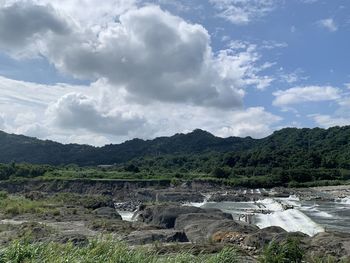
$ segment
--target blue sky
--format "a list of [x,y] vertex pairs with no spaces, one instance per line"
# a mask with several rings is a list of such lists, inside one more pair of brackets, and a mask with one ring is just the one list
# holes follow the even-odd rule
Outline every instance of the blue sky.
[[172,0],[139,1],[135,0],[107,0],[102,3],[96,1],[0,0],[0,130],[68,143],[73,142],[100,145],[120,142],[134,137],[149,138],[183,132],[188,132],[196,128],[205,129],[219,136],[251,136],[259,139],[283,127],[327,127],[350,124],[350,74],[349,70],[350,52],[350,3],[346,0],[196,0],[192,1]]

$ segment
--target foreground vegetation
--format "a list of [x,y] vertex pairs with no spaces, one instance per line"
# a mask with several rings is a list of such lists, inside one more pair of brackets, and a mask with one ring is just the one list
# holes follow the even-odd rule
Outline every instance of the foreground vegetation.
[[164,262],[175,263],[186,263],[190,262],[197,263],[233,263],[237,262],[237,255],[235,249],[231,248],[226,248],[217,254],[209,255],[204,254],[194,255],[188,252],[180,252],[169,254],[161,254],[146,248],[131,248],[124,244],[116,241],[108,240],[103,241],[94,241],[85,247],[74,246],[73,244],[43,243],[36,243],[32,244],[19,241],[14,242],[8,247],[2,250],[0,257],[0,262],[24,263],[42,263],[46,262],[55,263],[62,263],[66,262],[75,263],[81,262],[88,263],[160,263]]
[[[131,248],[124,243],[108,238],[107,239],[95,240],[91,241],[87,246],[77,246],[72,243],[63,244],[52,242],[40,243],[31,243],[21,240],[15,241],[0,251],[0,263],[67,263],[65,262],[76,263],[80,262],[89,263],[231,263],[244,262],[244,256],[240,255],[234,247],[225,247],[220,252],[212,254],[200,253],[192,253],[193,251],[181,251],[181,246],[178,247],[176,252],[167,253],[161,252],[161,244],[152,246]],[[336,259],[330,256],[326,257],[306,257],[297,240],[290,239],[281,244],[273,242],[268,245],[260,256],[256,260],[261,263],[299,263],[303,262],[316,263],[336,263]],[[347,261],[340,262],[347,263]]]

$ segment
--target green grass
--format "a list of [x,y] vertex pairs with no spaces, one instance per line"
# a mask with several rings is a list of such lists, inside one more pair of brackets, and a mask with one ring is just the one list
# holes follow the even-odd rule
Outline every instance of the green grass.
[[19,196],[4,196],[1,198],[0,196],[0,211],[7,216],[14,216],[22,214],[45,214],[49,213],[55,215],[55,214],[59,214],[59,210],[53,206],[49,205],[47,201],[35,201]]
[[0,256],[0,263],[66,263],[118,263],[233,263],[238,262],[235,250],[231,248],[225,248],[219,253],[211,255],[199,254],[201,255],[193,255],[189,252],[185,252],[170,254],[159,254],[151,249],[141,248],[131,248],[124,244],[113,240],[106,240],[104,241],[93,241],[86,247],[76,247],[71,244],[45,243],[37,243],[31,244],[18,241],[14,242],[8,247],[2,250]]

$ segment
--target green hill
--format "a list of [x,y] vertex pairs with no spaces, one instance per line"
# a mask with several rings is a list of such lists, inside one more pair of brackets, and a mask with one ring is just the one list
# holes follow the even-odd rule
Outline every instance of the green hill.
[[[204,167],[206,163],[221,162],[226,166],[238,168],[247,167],[259,167],[272,168],[276,167],[287,168],[303,168],[307,169],[324,167],[330,169],[337,168],[350,169],[350,126],[325,129],[316,128],[308,129],[286,128],[275,132],[271,135],[263,139],[241,138],[235,137],[223,138],[217,137],[203,130],[196,130],[187,134],[179,134],[169,137],[162,137],[151,140],[134,139],[120,144],[113,144],[102,147],[95,147],[86,145],[70,144],[61,144],[56,142],[0,132],[0,163],[21,162],[56,165],[76,164],[80,166],[93,166],[101,164],[121,164],[132,161],[136,161],[141,165],[152,160],[186,159],[182,161],[186,166],[186,160],[199,163]],[[173,167],[170,161],[168,168]],[[157,165],[162,165],[160,160]]]

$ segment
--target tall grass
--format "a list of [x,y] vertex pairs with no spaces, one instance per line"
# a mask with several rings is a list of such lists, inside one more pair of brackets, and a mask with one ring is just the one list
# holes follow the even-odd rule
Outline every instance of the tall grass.
[[9,262],[14,263],[92,263],[233,263],[237,262],[235,250],[231,248],[225,248],[220,253],[212,255],[199,255],[195,256],[187,252],[161,255],[151,250],[144,248],[131,248],[124,244],[113,240],[105,240],[103,241],[92,241],[87,247],[77,247],[71,244],[45,243],[35,243],[33,244],[17,241],[13,243],[8,247],[1,251],[0,258],[0,263],[5,263]]

